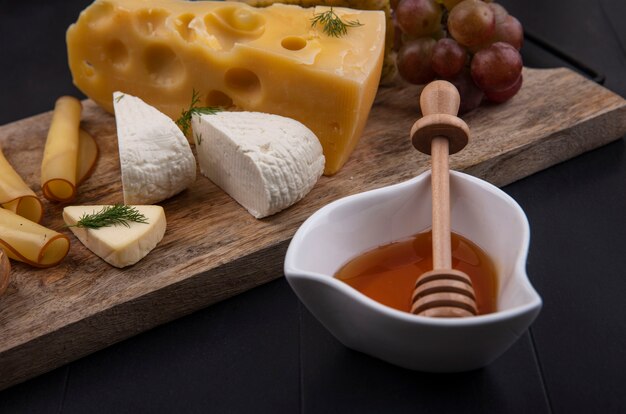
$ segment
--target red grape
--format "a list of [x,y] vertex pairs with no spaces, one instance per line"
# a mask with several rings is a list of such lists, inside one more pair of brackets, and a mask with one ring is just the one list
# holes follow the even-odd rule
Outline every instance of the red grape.
[[435,32],[441,25],[442,7],[433,0],[400,0],[395,12],[397,21],[400,28],[406,34],[417,37],[427,36]]
[[464,0],[451,10],[448,19],[448,28],[453,38],[459,43],[465,46],[475,46],[480,45],[488,41],[493,35],[495,31],[495,18],[494,13],[487,3],[479,0]]
[[502,5],[495,3],[488,4],[494,14],[496,24],[503,22],[505,18],[509,15],[507,11]]
[[449,81],[458,89],[461,100],[460,99],[459,115],[469,112],[479,106],[482,101],[484,94],[482,90],[476,86],[472,79],[471,75],[468,69],[464,68],[458,76]]
[[471,74],[475,84],[484,91],[500,91],[509,88],[516,82],[522,71],[522,61],[521,56],[518,51],[514,47],[507,43],[501,42],[496,42],[487,48],[479,51],[474,55],[471,64]]
[[505,42],[510,44],[518,50],[521,49],[523,41],[523,29],[521,24],[515,17],[508,15],[502,23],[497,23],[493,40],[493,42]]
[[445,79],[453,78],[458,75],[465,65],[467,58],[467,51],[457,43],[454,39],[448,38],[443,38],[438,40],[433,49],[432,62],[432,67],[436,74]]
[[421,38],[405,43],[400,49],[397,56],[397,63],[398,71],[403,78],[407,81],[414,84],[423,84],[431,81],[435,78],[435,73],[431,66],[432,52],[436,41],[431,38]]
[[520,51],[523,41],[523,29],[521,23],[514,17],[508,14],[505,8],[499,4],[495,3],[491,3],[488,5],[494,13],[495,19],[495,29],[491,38],[486,42],[482,44],[470,47],[470,51],[474,53],[489,46],[494,43],[499,42],[505,42],[510,44]]
[[522,85],[523,81],[523,76],[520,74],[519,78],[513,85],[506,89],[498,91],[491,91],[485,92],[486,98],[491,101],[497,103],[505,102],[516,94],[520,89]]

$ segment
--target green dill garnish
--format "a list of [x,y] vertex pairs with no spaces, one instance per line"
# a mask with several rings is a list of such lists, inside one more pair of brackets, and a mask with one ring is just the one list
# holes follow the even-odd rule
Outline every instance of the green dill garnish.
[[202,135],[198,133],[195,133],[195,138],[198,145],[201,145],[202,139]]
[[318,14],[314,14],[314,16],[311,20],[312,22],[311,27],[314,28],[318,23],[323,25],[323,32],[332,37],[340,37],[346,35],[348,27],[355,27],[364,26],[358,20],[354,21],[342,21],[340,17],[334,12],[332,6],[328,11]]
[[119,103],[121,99],[125,96],[124,94],[120,94],[119,96],[115,98],[115,102],[118,103]]
[[147,218],[134,207],[132,206],[121,204],[116,204],[112,206],[105,206],[98,212],[90,214],[83,214],[75,225],[67,227],[79,227],[93,229],[98,229],[102,227],[121,225],[128,227],[130,227],[129,222],[134,222],[148,224]]
[[200,95],[194,89],[192,92],[192,98],[190,107],[186,110],[182,110],[180,118],[176,120],[176,124],[181,128],[184,135],[188,134],[193,114],[214,114],[219,111],[220,111],[220,107],[199,107],[195,106],[200,102]]

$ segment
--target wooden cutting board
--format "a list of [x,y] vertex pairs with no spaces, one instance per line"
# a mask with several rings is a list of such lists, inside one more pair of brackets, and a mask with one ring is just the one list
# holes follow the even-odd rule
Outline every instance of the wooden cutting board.
[[[148,329],[282,276],[283,258],[290,239],[300,224],[317,209],[341,197],[406,180],[428,169],[428,158],[413,149],[408,138],[409,129],[419,115],[418,102],[420,87],[397,85],[380,89],[361,141],[345,167],[333,177],[322,177],[314,189],[297,205],[268,219],[256,220],[201,174],[192,188],[162,204],[166,211],[168,227],[162,243],[138,264],[123,270],[113,268],[91,253],[62,226],[61,206],[44,201],[46,213],[42,224],[70,235],[72,246],[67,258],[56,268],[39,270],[14,262],[10,289],[0,300],[0,389],[42,373]],[[472,132],[471,142],[463,151],[451,157],[451,166],[502,186],[626,135],[626,100],[566,69],[537,70],[524,68],[525,83],[520,93],[507,104],[483,106],[464,117]],[[83,127],[95,137],[101,149],[101,155],[94,173],[81,187],[75,204],[111,204],[123,201],[114,118],[89,101],[84,102]],[[39,174],[44,144],[52,113],[46,113],[0,127],[0,142],[7,158],[37,194],[41,194]]]

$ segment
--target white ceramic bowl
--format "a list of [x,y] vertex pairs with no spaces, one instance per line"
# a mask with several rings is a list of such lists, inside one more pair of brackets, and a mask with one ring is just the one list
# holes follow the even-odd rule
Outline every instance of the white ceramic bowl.
[[305,221],[293,237],[286,255],[284,269],[287,280],[300,299],[316,318],[340,341],[348,347],[409,369],[434,372],[455,372],[475,369],[487,365],[509,348],[526,330],[538,314],[542,305],[541,299],[529,282],[525,269],[529,240],[529,226],[525,214],[514,200],[495,186],[466,174],[452,172],[450,179],[452,230],[468,238],[485,250],[493,260],[498,274],[498,312],[469,318],[446,319],[421,317],[393,309],[372,300],[333,276],[347,261],[372,248],[414,235],[431,227],[430,173],[426,172],[409,181],[340,199],[322,208]]

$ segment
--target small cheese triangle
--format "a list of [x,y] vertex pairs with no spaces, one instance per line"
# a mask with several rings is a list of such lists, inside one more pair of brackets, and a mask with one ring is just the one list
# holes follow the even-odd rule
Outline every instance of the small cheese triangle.
[[124,201],[125,204],[154,204],[173,196],[192,185],[196,177],[196,163],[188,142],[176,124],[168,117],[140,99],[131,95],[119,92],[114,92],[114,105],[117,128]]
[[[69,227],[76,237],[88,248],[94,253],[113,266],[120,268],[135,264],[149,253],[163,238],[166,227],[166,218],[162,207],[153,205],[140,205],[134,207],[147,218],[147,223],[128,222],[129,227],[120,225],[91,229],[76,227]],[[68,226],[74,226],[84,214],[95,214],[107,206],[101,205],[92,205],[90,206],[66,206],[63,211],[63,219]]]

